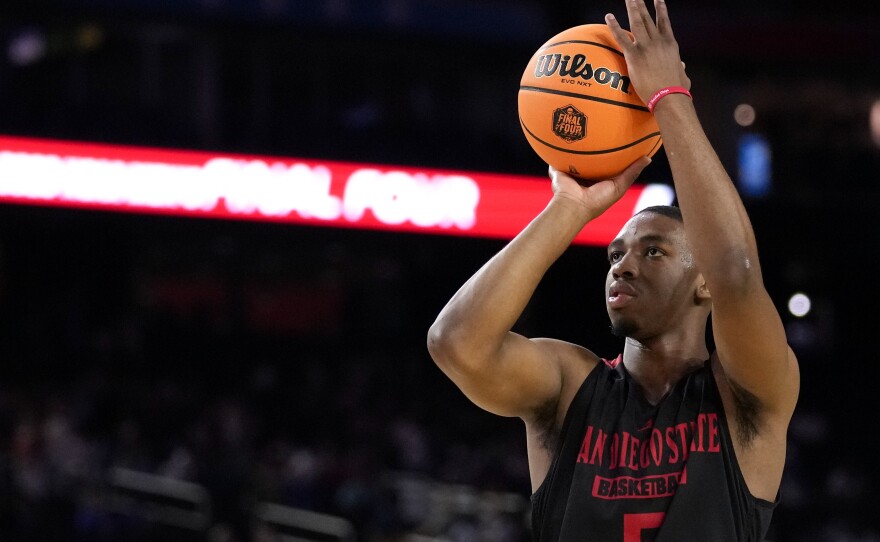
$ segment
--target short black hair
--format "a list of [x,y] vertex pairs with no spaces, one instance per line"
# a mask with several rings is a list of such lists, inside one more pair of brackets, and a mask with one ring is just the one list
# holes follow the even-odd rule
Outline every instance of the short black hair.
[[658,214],[672,218],[683,223],[683,218],[679,207],[672,205],[653,205],[645,208],[637,212],[636,215],[647,212]]

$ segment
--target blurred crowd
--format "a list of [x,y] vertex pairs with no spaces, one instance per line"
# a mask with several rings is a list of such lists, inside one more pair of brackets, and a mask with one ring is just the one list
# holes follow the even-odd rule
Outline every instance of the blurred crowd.
[[[524,540],[526,467],[522,441],[493,438],[479,444],[446,439],[443,423],[466,423],[459,402],[447,402],[427,386],[421,392],[422,400],[443,412],[434,427],[384,385],[378,370],[350,361],[332,365],[323,360],[304,360],[300,379],[284,382],[275,368],[263,363],[242,374],[239,390],[217,389],[209,379],[145,379],[93,373],[49,386],[0,388],[3,448],[0,456],[3,540],[150,540],[159,528],[171,533],[166,519],[145,520],[137,511],[158,504],[164,493],[141,494],[130,511],[106,506],[122,488],[114,484],[111,475],[122,470],[153,474],[194,483],[207,490],[208,500],[178,505],[182,509],[207,508],[204,520],[174,531],[181,540],[251,541],[259,522],[255,514],[260,503],[272,503],[344,517],[364,540],[397,540],[405,534],[418,533],[458,540]],[[471,487],[460,494],[473,500],[486,491],[521,495],[513,507],[498,508],[491,524],[476,518],[479,507],[433,509],[445,496],[450,497],[462,483]],[[416,377],[409,385],[419,387]]]

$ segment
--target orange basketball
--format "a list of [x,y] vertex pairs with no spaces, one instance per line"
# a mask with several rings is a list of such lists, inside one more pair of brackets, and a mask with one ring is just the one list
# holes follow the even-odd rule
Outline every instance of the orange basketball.
[[557,169],[588,181],[606,179],[619,173],[641,156],[653,156],[662,145],[659,128],[653,116],[632,87],[624,57],[606,24],[586,24],[567,29],[551,38],[534,53],[522,76],[518,97],[518,109],[521,126],[530,145],[543,160]]

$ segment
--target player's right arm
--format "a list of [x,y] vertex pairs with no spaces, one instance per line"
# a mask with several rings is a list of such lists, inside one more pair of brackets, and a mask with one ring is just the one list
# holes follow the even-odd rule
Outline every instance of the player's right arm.
[[560,395],[566,365],[583,349],[558,341],[547,339],[530,339],[511,331],[547,270],[564,252],[578,233],[588,222],[602,213],[622,196],[650,160],[642,157],[617,177],[585,187],[551,169],[553,196],[543,211],[516,237],[477,271],[454,295],[439,314],[428,333],[428,350],[440,369],[478,406],[497,415],[528,418]]

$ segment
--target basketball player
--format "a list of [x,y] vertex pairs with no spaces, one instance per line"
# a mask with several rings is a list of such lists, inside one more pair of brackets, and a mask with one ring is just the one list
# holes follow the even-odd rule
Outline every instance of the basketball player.
[[[625,339],[621,355],[606,360],[583,346],[548,338],[527,338],[511,331],[545,273],[582,228],[617,201],[650,160],[642,157],[617,177],[584,187],[570,176],[550,168],[552,196],[544,210],[514,239],[469,279],[444,307],[428,333],[428,350],[435,361],[472,402],[494,414],[524,419],[532,489],[532,516],[535,541],[762,541],[776,504],[786,455],[786,433],[800,391],[797,359],[787,343],[781,319],[763,284],[756,242],[745,208],[698,121],[664,1],[655,0],[656,23],[642,0],[626,0],[632,42],[612,15],[605,18],[624,53],[634,89],[647,104],[651,99],[671,168],[679,205],[647,208],[630,219],[607,248],[606,306],[613,334]],[[715,346],[711,352],[705,338],[710,314]]]

